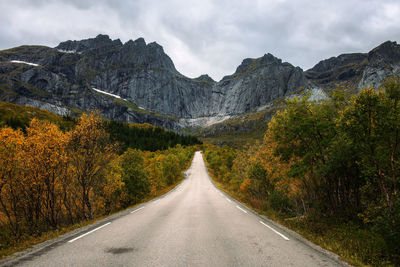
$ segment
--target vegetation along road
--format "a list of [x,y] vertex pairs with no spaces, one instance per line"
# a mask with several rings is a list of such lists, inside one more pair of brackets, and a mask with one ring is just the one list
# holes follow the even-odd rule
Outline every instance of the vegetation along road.
[[104,223],[83,233],[78,234],[66,240],[32,255],[27,255],[7,264],[22,266],[208,266],[340,266],[340,263],[293,237],[288,233],[264,220],[219,191],[210,181],[201,153],[196,152],[193,162],[188,172],[188,177],[174,190],[163,197],[133,209],[126,215]]

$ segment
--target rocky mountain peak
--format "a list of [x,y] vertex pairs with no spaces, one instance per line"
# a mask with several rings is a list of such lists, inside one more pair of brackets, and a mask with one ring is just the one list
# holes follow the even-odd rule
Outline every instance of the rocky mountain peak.
[[119,46],[121,45],[121,41],[119,39],[112,41],[108,35],[98,34],[95,38],[91,38],[78,41],[73,41],[69,40],[64,42],[62,42],[55,48],[57,49],[67,51],[72,51],[85,53],[90,51],[91,50],[96,49],[100,49],[106,47],[110,47]]
[[263,56],[259,58],[254,59],[252,58],[248,58],[244,59],[240,65],[236,68],[235,74],[244,73],[250,71],[252,71],[261,67],[271,64],[282,64],[282,60],[276,57],[269,53],[268,53]]
[[101,60],[105,63],[110,63],[116,66],[133,68],[142,67],[149,68],[166,69],[176,73],[175,67],[169,56],[165,54],[162,46],[154,42],[147,44],[143,38],[139,38],[134,41],[130,40],[123,44],[119,39],[113,40],[107,35],[100,34],[94,38],[91,38],[78,41],[68,41],[60,43],[56,48],[61,52],[74,52],[94,56],[99,60]]
[[260,58],[260,64],[264,65],[267,64],[281,64],[282,62],[282,60],[276,57],[269,53],[265,54],[264,55],[264,56]]
[[137,47],[142,48],[146,47],[146,43],[144,39],[145,38],[139,38],[134,41],[132,40],[127,41],[124,45],[124,46],[133,47]]
[[211,83],[215,83],[215,82],[209,75],[205,74],[203,74],[193,80],[208,82]]
[[242,61],[242,62],[237,68],[235,72],[236,73],[241,73],[245,72],[254,61],[255,60],[251,58],[247,58]]
[[116,46],[122,46],[122,43],[120,39],[116,39],[111,42]]
[[400,62],[400,45],[399,45],[395,42],[390,41],[386,41],[377,47],[372,50],[368,53],[368,59],[370,63],[374,65],[378,65],[383,62],[392,64]]
[[336,57],[332,57],[328,59],[324,60],[323,60],[318,63],[312,68],[306,71],[309,72],[323,72],[333,70],[333,69],[342,67],[349,64],[357,62],[357,63],[362,61],[366,59],[367,58],[367,54],[361,53],[353,53],[349,54],[342,54]]
[[312,68],[306,71],[305,74],[306,78],[322,87],[326,88],[328,90],[335,89],[338,85],[349,86],[353,86],[358,89],[361,89],[367,87],[377,87],[381,85],[385,78],[392,76],[399,72],[400,54],[400,46],[395,42],[387,41],[373,49],[368,53],[359,53],[343,54],[336,57],[332,57],[321,61]]
[[157,43],[156,42],[152,42],[148,44],[148,47],[153,48],[151,49],[159,50],[163,51],[163,47]]
[[111,41],[110,37],[107,35],[103,34],[99,34],[94,38],[93,39],[94,41],[100,43],[107,43]]

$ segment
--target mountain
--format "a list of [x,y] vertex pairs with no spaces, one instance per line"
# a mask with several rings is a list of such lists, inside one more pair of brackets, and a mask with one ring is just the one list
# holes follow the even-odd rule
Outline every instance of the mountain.
[[302,92],[312,90],[312,95],[317,99],[326,97],[326,92],[340,84],[350,84],[359,88],[370,85],[379,85],[384,78],[399,72],[400,60],[400,46],[393,42],[386,42],[367,53],[341,55],[320,62],[310,70],[305,71],[269,54],[255,59],[245,58],[234,73],[217,82],[206,75],[193,79],[186,77],[177,71],[171,59],[156,42],[146,44],[143,38],[123,43],[118,39],[113,41],[106,35],[98,35],[97,37],[78,41],[66,41],[53,48],[42,46],[22,46],[6,50],[0,51],[0,100],[45,109],[61,115],[68,115],[95,109],[100,110],[104,116],[114,120],[141,123],[146,122],[172,129],[178,130],[187,127],[204,127],[251,112],[268,108],[279,99],[284,99]]
[[278,59],[269,54],[257,59],[245,59],[233,75],[224,77],[220,82],[216,82],[206,75],[193,79],[189,79],[177,71],[172,61],[164,52],[162,47],[156,43],[146,44],[142,38],[122,44],[120,40],[111,40],[107,35],[99,35],[95,38],[78,41],[66,41],[53,48],[38,46],[26,46],[0,51],[0,100],[43,108],[62,115],[93,109],[100,109],[105,116],[115,120],[135,122],[148,122],[174,129],[195,125],[203,125],[213,121],[217,121],[222,117],[237,115],[263,105],[277,97],[287,94],[306,83],[302,70]]
[[349,85],[359,90],[366,87],[378,87],[382,83],[384,79],[399,73],[400,63],[400,46],[395,42],[386,41],[368,53],[362,53],[344,54],[321,61],[312,68],[306,71],[305,75],[308,80],[327,90],[332,89],[338,85]]
[[283,97],[278,97],[264,106],[259,107],[256,109],[214,124],[196,130],[196,134],[204,138],[209,142],[220,145],[224,144],[237,147],[244,147],[250,142],[255,142],[263,138],[267,127],[267,123],[275,113],[275,112],[283,107],[285,99],[311,91],[310,100],[318,100],[327,98],[329,91],[342,86],[347,87],[355,93],[361,89],[367,87],[379,87],[386,78],[396,75],[400,75],[400,46],[395,42],[388,41],[375,48],[368,53],[364,53],[344,54],[321,61],[312,68],[304,72],[307,82],[306,86],[301,87],[287,95]]

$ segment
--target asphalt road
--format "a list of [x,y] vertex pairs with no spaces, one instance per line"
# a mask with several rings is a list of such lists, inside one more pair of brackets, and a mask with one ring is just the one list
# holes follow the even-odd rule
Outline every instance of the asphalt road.
[[12,263],[18,266],[340,266],[337,262],[293,237],[279,228],[270,224],[223,194],[210,182],[201,154],[197,152],[194,158],[192,165],[188,171],[188,176],[179,187],[164,197],[147,203],[138,208],[134,209],[126,215],[101,225],[87,232],[77,234],[64,241],[33,255]]

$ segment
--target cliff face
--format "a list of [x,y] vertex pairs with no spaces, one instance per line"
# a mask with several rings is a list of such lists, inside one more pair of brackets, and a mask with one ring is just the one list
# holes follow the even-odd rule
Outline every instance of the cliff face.
[[357,88],[358,90],[367,87],[377,87],[381,85],[383,80],[394,75],[399,74],[400,58],[400,46],[395,42],[387,41],[372,50],[368,53],[343,54],[326,60],[321,61],[312,68],[306,71],[305,75],[308,80],[327,90],[333,89],[339,85],[348,85]]
[[322,61],[306,72],[269,54],[257,59],[245,59],[232,75],[226,76],[218,83],[206,75],[191,80],[177,71],[172,61],[164,52],[162,47],[156,43],[146,44],[143,38],[123,43],[119,40],[111,40],[107,35],[100,35],[95,38],[78,41],[68,41],[60,43],[56,48],[37,46],[26,46],[0,51],[0,99],[5,101],[44,108],[62,115],[96,109],[100,110],[106,117],[116,120],[135,122],[147,122],[173,129],[178,129],[189,126],[202,126],[269,105],[276,99],[289,96],[302,88],[315,88],[321,92],[332,89],[338,83],[350,83],[359,87],[380,84],[383,79],[399,71],[400,53],[400,46],[388,41],[367,54],[347,54]]
[[[233,75],[224,77],[222,81],[216,82],[206,75],[201,76],[195,79],[190,79],[177,72],[171,60],[163,51],[162,47],[155,43],[146,45],[142,38],[135,41],[130,41],[123,45],[118,40],[112,41],[103,36],[99,36],[95,39],[79,41],[68,41],[60,44],[57,48],[66,51],[71,51],[94,56],[96,60],[85,62],[85,66],[98,73],[90,81],[91,86],[116,94],[145,109],[186,119],[220,115],[221,116],[239,114],[253,109],[287,93],[305,84],[306,80],[301,69],[295,67],[276,58],[269,54],[257,59],[245,59]],[[107,64],[103,69],[100,63]],[[101,42],[95,40],[101,38]]]
[[109,118],[128,121],[147,120],[154,123],[153,117],[157,118],[170,128],[190,126],[191,120],[213,116],[237,115],[256,108],[276,98],[287,94],[306,83],[302,70],[280,60],[269,54],[257,59],[245,59],[233,75],[227,76],[219,82],[214,82],[207,74],[191,80],[177,71],[172,61],[164,52],[162,47],[156,43],[146,44],[142,38],[122,44],[119,40],[111,40],[107,35],[100,35],[95,38],[85,40],[62,42],[55,48],[32,46],[24,46],[0,52],[0,60],[1,98],[6,101],[27,105],[42,107],[63,115],[75,110],[84,111],[98,108]]
[[301,68],[295,67],[288,63],[284,63],[279,59],[267,53],[263,57],[255,59],[245,59],[233,75],[226,76],[219,82],[213,86],[212,93],[211,107],[208,109],[213,111],[210,115],[222,114],[227,115],[234,115],[243,113],[255,109],[268,103],[277,98],[288,95],[295,90],[305,85],[307,81]]

